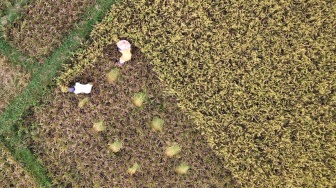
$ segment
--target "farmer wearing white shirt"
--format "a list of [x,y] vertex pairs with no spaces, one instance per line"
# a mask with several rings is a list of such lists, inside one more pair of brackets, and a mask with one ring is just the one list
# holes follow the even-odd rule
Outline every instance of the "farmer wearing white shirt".
[[90,84],[81,84],[78,82],[76,82],[75,86],[71,88],[69,88],[69,92],[72,92],[76,94],[84,93],[89,94],[91,92],[92,88],[93,85],[89,83]]

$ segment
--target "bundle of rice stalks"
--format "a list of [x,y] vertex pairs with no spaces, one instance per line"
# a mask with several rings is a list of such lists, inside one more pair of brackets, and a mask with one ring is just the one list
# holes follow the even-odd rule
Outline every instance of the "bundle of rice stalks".
[[141,107],[145,101],[147,97],[146,93],[141,92],[134,94],[134,96],[132,97],[132,101],[135,106],[137,107]]
[[97,132],[101,132],[106,130],[106,128],[104,124],[104,121],[99,121],[94,123],[93,124],[93,129]]
[[140,169],[140,165],[138,163],[134,163],[132,167],[128,168],[127,172],[131,175],[133,175]]
[[164,120],[158,117],[154,117],[152,121],[151,122],[151,126],[152,130],[162,132],[163,130],[163,128]]
[[119,69],[115,68],[113,69],[109,72],[106,74],[107,79],[109,82],[110,83],[114,83],[117,79],[119,75],[120,74]]
[[109,145],[109,147],[114,153],[118,152],[122,149],[123,145],[123,143],[122,142],[117,140],[118,141],[116,141]]
[[166,147],[165,154],[166,156],[171,157],[175,156],[176,155],[181,152],[181,148],[178,144],[174,143],[173,145],[167,148]]
[[175,168],[175,172],[182,175],[182,174],[186,174],[190,167],[185,163],[181,163],[180,165]]

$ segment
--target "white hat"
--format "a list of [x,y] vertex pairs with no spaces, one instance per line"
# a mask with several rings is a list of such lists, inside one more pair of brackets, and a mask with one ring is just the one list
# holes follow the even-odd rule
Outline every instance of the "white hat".
[[131,48],[131,44],[126,40],[120,40],[117,44],[117,45],[120,50],[124,50],[129,49]]

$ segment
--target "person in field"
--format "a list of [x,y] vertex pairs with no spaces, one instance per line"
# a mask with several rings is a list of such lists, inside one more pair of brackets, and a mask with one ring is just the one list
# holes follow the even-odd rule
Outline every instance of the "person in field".
[[78,94],[82,93],[89,94],[91,92],[93,84],[92,86],[92,83],[85,84],[81,84],[78,82],[76,82],[75,86],[68,89],[68,91],[73,93]]
[[124,65],[125,62],[130,60],[132,55],[131,52],[131,44],[126,40],[120,40],[117,44],[119,51],[120,52],[122,53],[122,57],[121,55],[120,60],[118,64],[116,65],[120,66]]

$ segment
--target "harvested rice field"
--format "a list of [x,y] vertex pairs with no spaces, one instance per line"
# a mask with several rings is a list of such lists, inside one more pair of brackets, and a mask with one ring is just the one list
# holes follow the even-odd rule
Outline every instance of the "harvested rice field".
[[[104,187],[209,187],[233,187],[231,176],[207,145],[204,139],[194,130],[193,125],[185,115],[180,113],[174,98],[163,96],[161,91],[164,90],[148,62],[140,50],[134,47],[132,61],[120,69],[113,64],[118,61],[118,52],[115,45],[108,45],[104,51],[104,57],[95,65],[96,69],[88,69],[73,81],[84,83],[92,82],[94,86],[91,94],[86,96],[69,93],[63,93],[58,89],[39,107],[34,108],[34,114],[28,124],[34,126],[31,131],[34,135],[30,144],[33,152],[37,154],[47,168],[56,186],[66,187],[70,186],[89,187],[97,186]],[[144,92],[147,98],[141,107],[135,106],[132,101],[133,94]],[[180,153],[173,157],[165,156],[165,149],[175,144],[181,147]],[[165,122],[161,131],[152,130],[151,121],[156,117],[160,117]],[[176,175],[175,168],[182,163],[186,163],[190,168],[188,173],[184,175]],[[119,77],[111,84],[106,76],[111,69],[119,71]],[[119,152],[115,153],[108,146],[118,140],[124,144]],[[129,175],[127,169],[137,162],[140,166],[140,170],[133,175]],[[104,129],[97,132],[94,125],[98,122],[103,122]]]
[[60,45],[64,38],[81,18],[87,9],[92,6],[96,5],[97,0],[82,0],[78,1],[58,0],[36,0],[24,9],[25,16],[8,25],[5,29],[6,38],[21,51],[35,57],[40,60],[42,60],[50,55],[52,51]]
[[2,19],[0,34],[1,73],[0,82],[0,165],[4,170],[0,180],[4,187],[193,187],[327,187],[333,188],[336,184],[336,34],[336,2],[331,0],[323,1],[316,0],[220,1],[112,0],[78,1],[50,0],[14,0],[0,2],[0,12]]
[[19,17],[25,16],[24,15],[24,10],[27,6],[27,4],[32,2],[35,0],[2,0],[0,3],[0,27],[3,31],[7,24],[8,24],[12,22]]
[[30,74],[28,73],[20,67],[16,66],[12,66],[9,62],[8,58],[5,57],[0,54],[0,81],[1,79],[0,86],[1,90],[0,91],[0,112],[1,114],[9,103],[17,96],[22,92],[30,80]]

